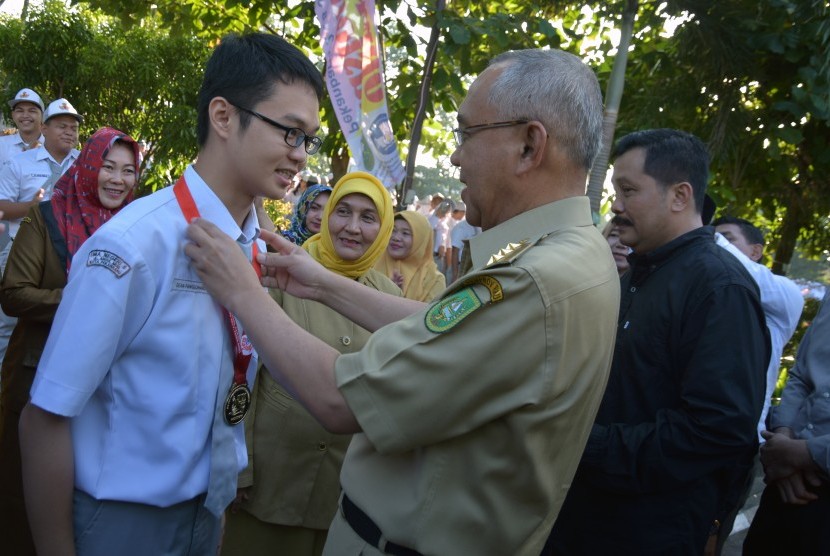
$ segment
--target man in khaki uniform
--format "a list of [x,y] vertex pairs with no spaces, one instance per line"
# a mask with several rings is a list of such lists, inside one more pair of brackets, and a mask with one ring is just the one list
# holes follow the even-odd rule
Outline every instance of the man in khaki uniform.
[[210,223],[198,221],[188,230],[192,243],[184,247],[208,290],[238,317],[272,373],[331,431],[356,433],[341,472],[341,510],[333,521],[324,555],[422,554],[538,555],[566,494],[603,392],[612,354],[620,287],[608,245],[592,224],[584,183],[600,142],[602,101],[596,77],[577,57],[553,49],[509,52],[494,59],[473,85],[459,110],[453,163],[459,167],[469,222],[485,230],[471,241],[472,269],[431,304],[388,296],[322,270],[303,251],[271,235],[263,234],[280,254],[261,255],[267,285],[322,302],[375,333],[359,353],[341,355],[301,330],[269,299],[232,242],[226,242]]

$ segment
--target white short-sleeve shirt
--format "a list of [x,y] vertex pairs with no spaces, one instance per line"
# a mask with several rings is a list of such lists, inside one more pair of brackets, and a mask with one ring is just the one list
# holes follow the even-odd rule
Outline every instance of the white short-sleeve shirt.
[[[51,175],[51,169],[48,160],[56,161],[43,146],[13,155],[0,169],[0,200],[19,202],[31,201],[46,181]],[[73,148],[60,164],[64,174],[78,157],[79,151]],[[9,235],[14,238],[20,226],[20,219],[10,221]],[[45,191],[42,200],[48,200],[51,196],[51,191]]]
[[481,228],[470,225],[465,219],[462,219],[453,229],[451,233],[451,247],[455,247],[459,250],[458,255],[460,260],[463,247],[463,241],[468,240],[475,236],[481,232]]
[[762,308],[764,312],[771,342],[771,356],[767,371],[766,389],[762,413],[758,424],[759,440],[765,442],[759,433],[766,429],[766,418],[771,406],[771,397],[776,386],[780,370],[780,362],[783,350],[798,325],[804,304],[804,300],[799,287],[786,277],[774,274],[769,268],[752,260],[720,234],[716,232],[715,237],[717,244],[735,256],[754,279],[759,288]]
[[[9,135],[0,137],[0,168],[9,159],[14,156],[25,151],[29,146],[23,141],[19,133]],[[44,141],[42,134],[38,140],[42,144]]]
[[[231,386],[233,349],[228,324],[219,304],[208,294],[184,253],[186,221],[170,186],[127,206],[89,238],[73,258],[71,273],[32,387],[32,403],[47,411],[72,418],[71,423],[75,465],[75,486],[96,498],[144,503],[164,507],[195,497],[207,490],[210,458],[210,437],[217,397],[224,399]],[[222,203],[190,166],[184,175],[200,214],[235,239],[257,237],[259,229],[253,207],[241,230]],[[247,465],[243,426],[233,428],[239,472]],[[255,353],[247,369],[248,383],[252,385],[257,362]],[[220,368],[225,379],[220,383]]]

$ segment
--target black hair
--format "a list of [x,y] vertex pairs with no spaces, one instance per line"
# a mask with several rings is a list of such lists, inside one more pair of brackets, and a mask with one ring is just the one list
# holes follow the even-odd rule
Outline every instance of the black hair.
[[763,232],[758,228],[747,220],[733,216],[725,215],[714,220],[711,225],[716,227],[720,225],[731,224],[738,226],[747,243],[765,245],[765,240]]
[[643,148],[645,152],[644,172],[665,187],[682,182],[687,182],[691,184],[697,213],[701,213],[709,175],[708,169],[710,158],[704,143],[697,137],[689,133],[672,129],[650,129],[631,133],[621,138],[613,150],[612,157],[616,158],[635,148]]
[[[207,141],[209,127],[208,108],[212,98],[222,96],[235,105],[251,109],[271,95],[278,82],[288,85],[298,82],[308,84],[320,100],[323,94],[323,81],[320,72],[300,50],[277,35],[262,33],[250,33],[242,35],[231,34],[223,38],[212,54],[206,65],[203,81],[199,91],[197,105],[197,138],[200,147]],[[249,125],[251,115],[240,111],[240,125],[243,130]]]

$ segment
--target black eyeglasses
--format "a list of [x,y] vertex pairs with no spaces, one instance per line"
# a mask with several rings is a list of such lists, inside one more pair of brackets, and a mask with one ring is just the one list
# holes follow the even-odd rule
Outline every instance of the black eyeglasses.
[[522,120],[515,120],[476,125],[465,128],[456,128],[452,130],[457,146],[460,147],[463,143],[466,135],[470,135],[474,131],[479,131],[487,129],[505,127],[509,127],[528,123],[531,120],[520,119]]
[[303,144],[306,152],[310,155],[317,153],[322,145],[323,141],[320,137],[306,134],[302,129],[283,125],[255,111],[240,106],[234,105],[239,110],[247,113],[259,119],[272,126],[285,132],[285,142],[294,149]]

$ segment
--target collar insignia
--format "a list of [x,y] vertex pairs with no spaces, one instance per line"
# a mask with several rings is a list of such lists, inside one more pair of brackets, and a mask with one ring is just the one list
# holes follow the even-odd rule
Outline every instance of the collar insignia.
[[524,239],[517,243],[509,243],[495,254],[491,256],[486,265],[488,267],[496,265],[510,263],[520,254],[532,245],[529,239]]

